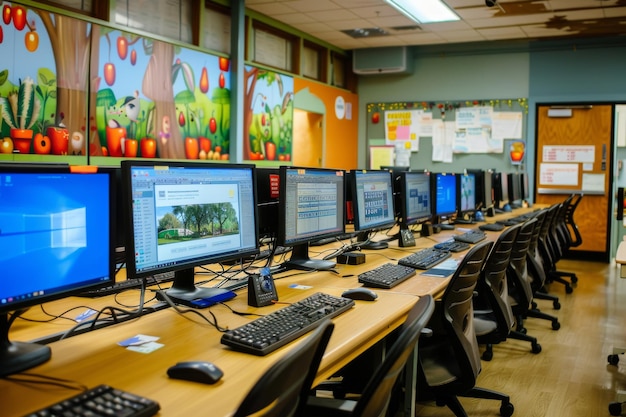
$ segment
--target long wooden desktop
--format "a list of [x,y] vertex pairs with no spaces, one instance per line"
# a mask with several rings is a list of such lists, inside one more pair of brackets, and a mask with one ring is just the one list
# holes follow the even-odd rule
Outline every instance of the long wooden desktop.
[[[292,343],[264,357],[236,352],[220,344],[221,332],[194,314],[181,315],[170,307],[133,320],[51,343],[52,360],[31,370],[27,374],[48,378],[61,378],[90,387],[103,383],[156,400],[161,404],[161,415],[195,415],[230,416],[248,391],[266,370],[299,342]],[[421,295],[442,293],[450,278],[425,277],[418,271],[417,275],[390,290],[376,290],[379,296],[375,302],[357,301],[355,307],[335,318],[335,329],[317,375],[316,383],[326,379],[367,349],[383,339],[403,322],[408,311]],[[219,326],[234,328],[256,317],[241,316],[230,311],[265,314],[318,291],[339,296],[345,289],[359,286],[358,274],[386,262],[393,262],[415,250],[449,239],[453,234],[476,225],[460,225],[456,231],[448,231],[426,238],[416,239],[417,245],[411,248],[399,248],[393,243],[383,251],[366,251],[367,262],[357,266],[337,265],[336,272],[320,272],[299,274],[289,271],[275,276],[280,304],[261,308],[248,307],[246,289],[239,290],[237,297],[223,305],[210,306]],[[73,395],[77,392],[48,385],[15,382],[27,376],[20,374],[8,379],[0,379],[0,399],[3,416],[20,416]],[[217,384],[210,385],[171,379],[165,374],[168,367],[178,362],[190,360],[211,361],[225,373]],[[32,324],[18,319],[11,329],[11,340],[31,340],[42,336],[44,332],[52,333],[69,329],[73,323]],[[157,336],[163,347],[147,354],[131,351],[119,346],[118,342],[138,334]],[[66,299],[47,304],[48,313],[57,314],[72,306],[88,305],[95,309],[115,303],[112,296],[101,299]],[[117,301],[130,304],[136,303],[138,290],[118,296]],[[499,233],[487,231],[488,239],[496,239]],[[196,310],[211,319],[208,310]],[[42,315],[34,309],[33,316]]]

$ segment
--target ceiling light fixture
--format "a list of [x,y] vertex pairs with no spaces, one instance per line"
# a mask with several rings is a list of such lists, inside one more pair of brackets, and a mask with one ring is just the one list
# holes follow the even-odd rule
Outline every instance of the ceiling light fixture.
[[459,16],[441,0],[384,0],[411,19],[416,21],[419,23],[429,23],[460,20]]

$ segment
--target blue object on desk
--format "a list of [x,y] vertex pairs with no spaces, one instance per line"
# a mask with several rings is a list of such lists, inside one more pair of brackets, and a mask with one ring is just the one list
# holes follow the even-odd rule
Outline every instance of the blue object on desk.
[[190,301],[190,304],[197,308],[205,308],[221,302],[230,300],[236,296],[235,292],[229,290],[225,290],[212,296],[205,298],[200,298]]

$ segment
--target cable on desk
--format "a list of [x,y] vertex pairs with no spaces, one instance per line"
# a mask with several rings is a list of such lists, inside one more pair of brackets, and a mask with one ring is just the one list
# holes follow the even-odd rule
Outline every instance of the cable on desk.
[[260,317],[265,316],[262,314],[246,312],[243,312],[235,310],[227,304],[225,303],[220,302],[219,304],[225,307],[231,311],[234,314],[242,316],[256,316]]
[[128,311],[112,306],[107,306],[98,311],[96,315],[93,319],[87,321],[81,322],[74,326],[62,335],[59,340],[62,340],[68,337],[77,330],[82,327],[87,325],[91,328],[88,330],[93,330],[98,322],[100,321],[100,316],[106,311],[110,311],[111,318],[107,319],[110,320],[112,319],[113,323],[118,323],[122,319],[117,316],[116,312],[120,312],[125,315],[124,319],[130,319],[139,317],[143,314],[145,301],[145,280],[141,279],[141,283],[140,304],[137,311]]
[[160,294],[165,302],[169,305],[178,313],[183,317],[192,320],[185,316],[185,314],[192,313],[200,317],[204,320],[209,324],[214,327],[221,332],[225,332],[230,329],[219,326],[217,319],[213,312],[209,308],[207,310],[213,319],[213,322],[197,310],[193,309],[183,309],[174,303],[172,301],[165,291],[160,293]]
[[79,391],[85,391],[89,388],[85,385],[71,380],[44,375],[23,372],[4,377],[3,379],[23,385],[34,384],[44,384]]
[[48,323],[58,319],[62,319],[71,321],[77,323],[76,319],[69,317],[65,317],[66,314],[74,310],[83,309],[91,309],[91,307],[82,305],[71,308],[57,315],[52,314],[47,312],[44,307],[44,303],[39,305],[43,313],[51,318],[46,320],[42,320],[32,319],[21,316],[20,319],[26,321],[37,323]]

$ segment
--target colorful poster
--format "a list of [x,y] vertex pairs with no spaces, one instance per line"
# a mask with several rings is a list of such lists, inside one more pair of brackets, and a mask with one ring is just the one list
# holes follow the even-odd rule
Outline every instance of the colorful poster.
[[396,142],[401,141],[409,143],[411,151],[419,151],[420,122],[422,110],[389,110],[384,113],[385,135],[386,144],[395,146]]

